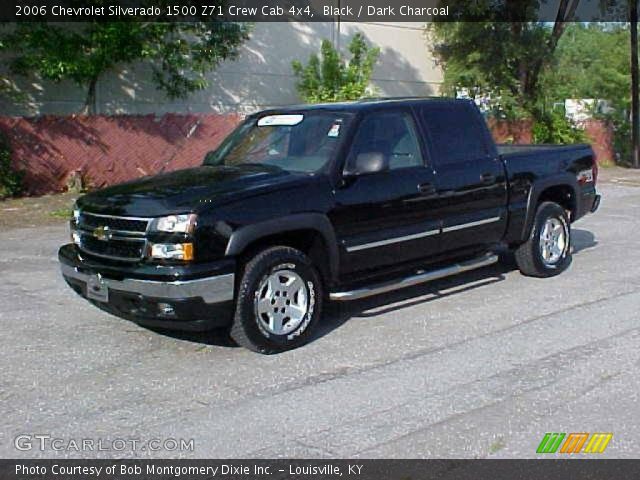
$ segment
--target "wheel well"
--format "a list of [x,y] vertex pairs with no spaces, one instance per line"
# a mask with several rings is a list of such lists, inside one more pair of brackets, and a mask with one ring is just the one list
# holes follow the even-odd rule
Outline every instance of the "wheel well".
[[547,201],[555,202],[561,206],[568,212],[570,221],[573,221],[576,213],[576,207],[577,209],[575,194],[574,190],[569,185],[558,185],[547,188],[543,191],[538,198],[538,205]]
[[330,283],[331,275],[329,264],[327,260],[329,253],[325,240],[321,233],[312,229],[299,229],[266,236],[256,239],[247,245],[241,254],[242,263],[244,263],[253,257],[260,251],[273,246],[287,246],[298,250],[306,254],[312,261],[318,270],[325,284]]

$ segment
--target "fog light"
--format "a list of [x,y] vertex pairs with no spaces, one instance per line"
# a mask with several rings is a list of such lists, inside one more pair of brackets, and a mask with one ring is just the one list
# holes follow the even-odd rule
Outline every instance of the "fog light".
[[172,305],[171,305],[167,303],[158,303],[158,308],[161,315],[168,316],[173,316],[175,315],[175,311]]
[[193,260],[193,243],[180,243],[178,244],[151,244],[151,257],[155,259]]

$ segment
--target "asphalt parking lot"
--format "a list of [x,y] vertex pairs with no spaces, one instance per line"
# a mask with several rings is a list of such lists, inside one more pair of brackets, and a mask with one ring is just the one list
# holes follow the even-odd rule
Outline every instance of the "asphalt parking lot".
[[[544,280],[523,277],[507,263],[366,301],[329,307],[318,338],[306,347],[279,355],[261,356],[230,345],[218,333],[192,337],[157,333],[103,313],[75,295],[60,279],[56,257],[57,246],[67,241],[67,229],[61,225],[0,231],[0,345],[2,356],[0,383],[0,457],[191,457],[195,458],[350,457],[378,458],[469,457],[532,457],[545,432],[614,432],[605,458],[640,456],[640,252],[640,183],[612,180],[599,187],[604,198],[600,211],[574,224],[574,260],[569,270],[559,277]],[[192,450],[126,449],[114,452],[113,440],[193,439]],[[36,434],[58,438],[61,451],[43,450],[35,440],[31,448],[15,449],[15,437]],[[71,440],[102,439],[108,450],[76,452]]]

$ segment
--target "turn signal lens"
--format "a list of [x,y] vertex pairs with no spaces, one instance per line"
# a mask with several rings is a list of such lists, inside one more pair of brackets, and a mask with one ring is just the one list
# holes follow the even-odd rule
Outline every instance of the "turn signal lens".
[[151,244],[151,258],[158,259],[168,259],[189,261],[194,259],[194,252],[193,243],[179,243],[177,244]]

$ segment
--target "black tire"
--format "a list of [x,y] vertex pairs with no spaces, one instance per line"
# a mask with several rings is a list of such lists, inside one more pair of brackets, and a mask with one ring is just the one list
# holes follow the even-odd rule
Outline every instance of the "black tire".
[[[240,345],[253,351],[265,354],[275,353],[299,347],[308,341],[321,315],[322,309],[323,287],[319,274],[309,258],[303,253],[291,247],[275,246],[259,252],[244,265],[237,289],[235,314],[230,331],[231,338]],[[298,326],[285,334],[276,334],[269,330],[268,319],[264,314],[259,315],[258,298],[265,295],[264,287],[260,288],[275,272],[292,272],[300,278],[306,290],[307,309]],[[292,318],[286,316],[283,323],[286,327]],[[296,320],[290,325],[297,325]]]
[[[537,208],[532,229],[528,240],[515,250],[515,257],[516,263],[521,273],[528,276],[539,277],[549,277],[557,275],[567,269],[571,262],[571,232],[569,219],[567,213],[563,207],[553,202],[543,202]],[[545,261],[540,244],[545,225],[549,219],[554,219],[559,222],[565,233],[566,239],[562,248],[562,252],[558,260],[551,263]]]

